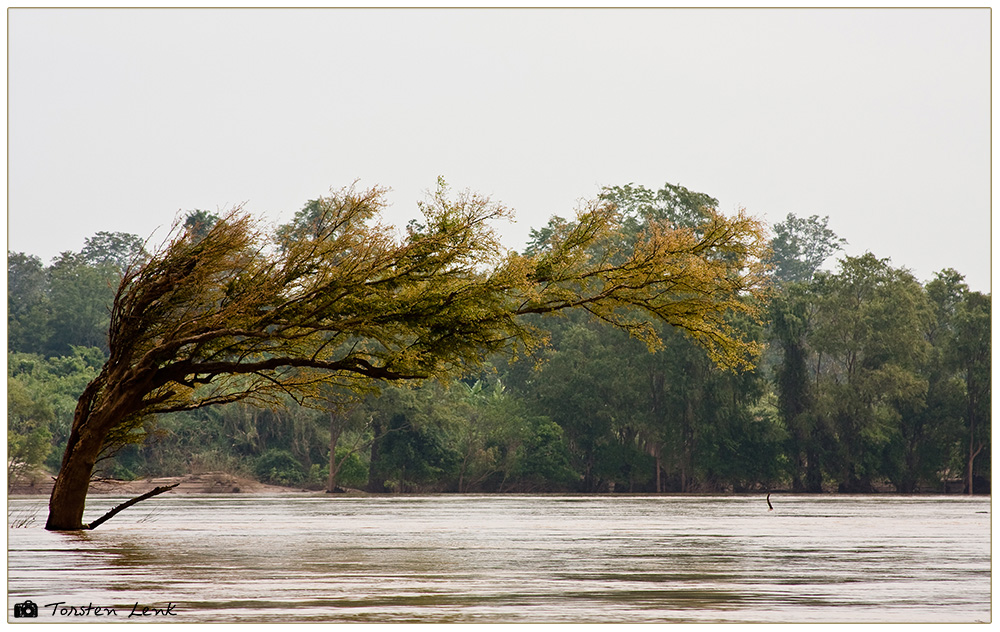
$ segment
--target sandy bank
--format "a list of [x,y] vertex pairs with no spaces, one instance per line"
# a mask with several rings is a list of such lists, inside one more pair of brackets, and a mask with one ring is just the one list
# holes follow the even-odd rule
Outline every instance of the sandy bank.
[[[114,495],[133,496],[142,494],[160,486],[178,484],[176,488],[167,493],[188,495],[197,494],[323,494],[322,490],[309,490],[271,485],[221,472],[207,472],[175,477],[162,477],[127,481],[103,479],[93,481],[90,486],[90,495]],[[46,475],[20,481],[11,488],[7,496],[47,496],[51,494],[53,483],[53,475]]]

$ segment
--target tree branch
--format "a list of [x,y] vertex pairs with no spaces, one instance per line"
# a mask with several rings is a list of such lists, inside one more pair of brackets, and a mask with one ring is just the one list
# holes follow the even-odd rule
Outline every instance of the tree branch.
[[137,503],[170,490],[178,486],[179,482],[174,484],[166,486],[160,486],[142,495],[129,500],[115,507],[96,520],[84,526],[84,529],[92,530],[99,526],[118,513]]

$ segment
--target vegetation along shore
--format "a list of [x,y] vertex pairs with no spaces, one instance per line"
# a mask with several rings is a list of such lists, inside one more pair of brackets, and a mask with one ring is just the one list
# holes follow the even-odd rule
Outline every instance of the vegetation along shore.
[[969,289],[959,271],[947,269],[924,281],[876,253],[840,257],[845,240],[828,229],[826,218],[793,216],[768,228],[744,214],[723,217],[712,197],[676,185],[607,187],[572,220],[553,216],[518,253],[500,248],[489,226],[509,211],[473,193],[452,194],[442,183],[401,239],[378,225],[381,191],[344,189],[308,202],[290,223],[268,233],[238,210],[221,216],[197,210],[181,216],[170,242],[154,250],[133,234],[101,232],[47,264],[29,253],[8,252],[8,492],[50,493],[53,474],[76,482],[59,493],[77,499],[112,488],[135,494],[165,480],[182,483],[177,491],[362,490],[369,493],[645,493],[796,492],[988,493],[990,488],[990,295]]

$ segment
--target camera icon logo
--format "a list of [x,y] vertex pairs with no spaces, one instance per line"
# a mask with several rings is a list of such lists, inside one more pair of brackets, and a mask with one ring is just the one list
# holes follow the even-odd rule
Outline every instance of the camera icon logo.
[[27,600],[22,603],[16,603],[14,606],[14,618],[38,618],[38,607],[32,600]]

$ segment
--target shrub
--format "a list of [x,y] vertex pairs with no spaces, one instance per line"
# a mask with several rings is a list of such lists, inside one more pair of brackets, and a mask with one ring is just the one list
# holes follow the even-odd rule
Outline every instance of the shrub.
[[280,485],[298,485],[306,478],[302,465],[289,451],[280,449],[270,449],[255,460],[254,473],[261,482]]

